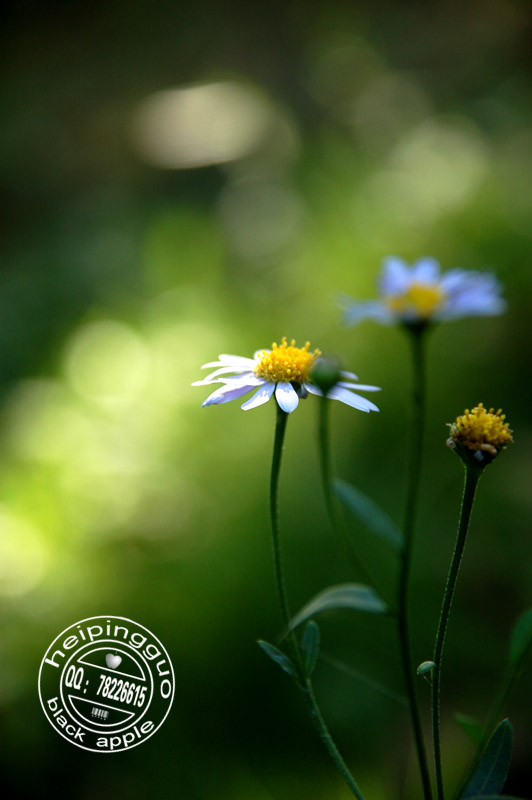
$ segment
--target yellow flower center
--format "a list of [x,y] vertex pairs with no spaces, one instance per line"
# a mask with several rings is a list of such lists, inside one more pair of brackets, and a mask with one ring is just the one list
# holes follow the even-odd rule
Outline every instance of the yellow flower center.
[[444,301],[446,295],[442,288],[437,285],[430,285],[419,283],[412,283],[403,294],[387,298],[387,304],[392,311],[399,314],[408,313],[412,313],[416,316],[425,319],[430,318],[439,305]]
[[272,383],[286,382],[302,384],[309,380],[311,368],[321,353],[318,349],[309,353],[310,342],[306,342],[303,348],[295,347],[295,340],[291,340],[290,346],[287,344],[286,337],[283,337],[281,345],[273,343],[271,352],[262,351],[259,361],[254,370],[255,375]]
[[470,412],[468,408],[463,415],[458,417],[451,427],[451,437],[472,450],[484,450],[494,455],[508,443],[513,442],[512,433],[508,423],[504,422],[505,416],[500,408],[495,414],[493,407],[487,411],[481,403]]

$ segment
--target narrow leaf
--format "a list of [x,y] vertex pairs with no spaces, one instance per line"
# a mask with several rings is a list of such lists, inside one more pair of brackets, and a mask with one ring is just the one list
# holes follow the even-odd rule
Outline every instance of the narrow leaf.
[[371,587],[360,584],[342,584],[327,588],[312,599],[291,620],[290,628],[293,629],[306,620],[326,610],[348,609],[374,613],[386,613],[389,607]]
[[472,741],[478,752],[483,738],[483,727],[478,721],[471,717],[457,712],[454,716],[455,721],[457,722]]
[[297,672],[295,666],[288,656],[287,656],[280,650],[266,641],[258,640],[258,644],[265,653],[288,674],[297,679]]
[[386,513],[372,500],[351,485],[336,478],[333,482],[333,487],[338,497],[353,514],[375,534],[385,541],[399,552],[403,549],[403,536],[399,529]]
[[510,666],[515,669],[526,653],[532,642],[532,607],[521,615],[514,626],[511,636],[510,643],[510,655],[509,653]]
[[377,691],[403,705],[408,705],[407,700],[405,696],[396,692],[375,679],[361,672],[349,665],[343,662],[322,653],[321,660],[326,663],[361,682],[373,690]]
[[461,800],[464,800],[478,796],[484,798],[500,791],[504,784],[508,772],[513,746],[513,729],[508,719],[501,722],[495,730],[474,773],[463,794]]
[[320,638],[320,633],[319,628],[316,622],[312,620],[308,622],[305,628],[302,640],[302,651],[306,673],[310,677],[316,665],[319,656]]
[[490,794],[486,795],[476,795],[467,799],[470,800],[522,800],[521,798],[517,798],[513,796],[509,796],[496,794]]

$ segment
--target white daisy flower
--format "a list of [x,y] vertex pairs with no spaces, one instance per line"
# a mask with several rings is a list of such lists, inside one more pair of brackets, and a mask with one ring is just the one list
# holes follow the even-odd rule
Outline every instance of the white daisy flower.
[[409,324],[444,321],[467,316],[485,316],[498,315],[506,309],[506,303],[500,295],[502,287],[492,274],[455,268],[443,273],[438,262],[431,258],[422,258],[411,266],[396,256],[385,259],[381,276],[379,280],[380,300],[351,302],[350,298],[346,299],[344,321],[351,326],[363,319],[372,319],[383,324],[392,324],[398,322]]
[[[215,367],[214,371],[204,379],[191,384],[197,386],[221,384],[201,405],[206,406],[222,404],[241,397],[254,390],[254,394],[240,406],[244,410],[255,408],[269,401],[273,394],[282,411],[290,413],[297,408],[300,398],[305,398],[309,393],[323,396],[323,391],[312,381],[312,370],[322,354],[319,350],[309,352],[310,342],[302,348],[295,347],[295,339],[289,345],[284,336],[281,344],[273,343],[272,348],[258,351],[250,358],[225,354],[220,355],[218,361],[206,363],[202,368]],[[337,400],[365,412],[378,411],[377,406],[354,391],[379,391],[380,387],[351,383],[357,380],[357,376],[349,372],[339,371],[340,379],[327,393],[328,398]]]

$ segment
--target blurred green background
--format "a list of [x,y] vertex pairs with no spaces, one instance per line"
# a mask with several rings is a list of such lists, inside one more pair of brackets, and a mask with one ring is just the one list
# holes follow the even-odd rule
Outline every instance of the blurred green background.
[[[194,800],[343,800],[350,796],[322,750],[293,685],[259,650],[256,638],[275,640],[280,626],[270,552],[267,497],[274,418],[273,402],[246,415],[237,404],[200,409],[208,390],[189,386],[220,352],[248,355],[285,335],[338,354],[363,382],[380,385],[380,414],[363,415],[337,403],[332,410],[335,472],[375,498],[399,523],[402,512],[410,376],[407,346],[401,331],[365,323],[351,330],[339,326],[338,294],[371,297],[383,256],[436,256],[446,268],[493,269],[504,285],[510,311],[498,319],[469,319],[438,327],[430,340],[429,415],[413,586],[414,662],[430,659],[439,603],[454,538],[462,480],[461,464],[445,447],[446,423],[477,402],[505,409],[517,441],[483,477],[448,637],[443,724],[446,779],[454,786],[473,753],[453,711],[484,718],[504,663],[509,627],[532,602],[530,364],[532,200],[531,6],[523,0],[434,3],[172,2],[29,2],[8,2],[2,25],[2,122],[0,177],[3,223],[0,293],[0,609],[1,768],[14,797],[63,793],[75,798],[176,797]],[[156,736],[130,752],[105,757],[74,748],[53,731],[38,705],[37,677],[40,660],[56,634],[76,621],[99,614],[124,615],[151,629],[170,652],[176,674],[174,710]],[[326,717],[368,800],[393,800],[406,773],[405,800],[419,797],[405,708],[364,683],[355,673],[370,674],[397,692],[403,691],[391,621],[353,614],[322,618],[324,655],[355,671],[351,676],[322,660],[315,681]],[[308,399],[289,420],[280,499],[289,593],[294,610],[324,586],[354,579],[329,530],[319,487],[315,398]],[[530,798],[532,737],[530,669],[511,696],[508,712],[517,734],[507,792]],[[389,553],[360,528],[360,548],[384,581],[394,578]],[[419,687],[428,724],[428,686]]]

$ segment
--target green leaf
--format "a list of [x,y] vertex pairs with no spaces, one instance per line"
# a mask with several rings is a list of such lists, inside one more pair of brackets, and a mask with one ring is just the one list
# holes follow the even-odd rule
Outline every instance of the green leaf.
[[501,722],[495,730],[474,773],[463,794],[461,800],[477,797],[485,798],[494,795],[502,789],[508,772],[513,746],[513,729],[508,719]]
[[302,651],[305,669],[307,676],[311,676],[318,660],[320,644],[320,632],[317,623],[312,620],[308,622],[305,628],[302,640]]
[[464,731],[470,738],[474,744],[476,749],[479,750],[483,739],[483,727],[477,720],[469,716],[459,713],[455,713],[454,718]]
[[393,547],[396,551],[401,552],[403,548],[403,536],[399,529],[386,513],[372,500],[351,485],[336,478],[333,482],[333,487],[338,497],[353,514],[374,533]]
[[436,666],[435,662],[431,661],[425,661],[418,665],[416,673],[421,676],[431,672],[434,668]]
[[297,678],[297,671],[291,659],[280,650],[266,641],[258,640],[258,644],[261,648],[269,657],[273,661],[281,667],[285,672],[293,677]]
[[319,613],[328,610],[346,609],[362,611],[372,613],[387,613],[389,608],[372,587],[360,584],[342,584],[327,588],[312,599],[292,618],[289,629],[293,629],[303,622]]
[[509,796],[496,794],[490,794],[488,795],[475,795],[472,797],[468,797],[468,800],[521,800],[521,798],[517,798],[513,796]]
[[331,657],[324,653],[321,653],[321,660],[333,667],[354,678],[367,686],[371,689],[381,693],[386,696],[403,705],[409,705],[405,696],[396,692],[375,679],[363,673],[351,666],[343,662]]
[[521,660],[525,655],[532,642],[532,607],[521,615],[515,624],[511,635],[510,644],[510,651],[509,656],[510,666],[515,669],[519,664]]

